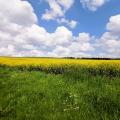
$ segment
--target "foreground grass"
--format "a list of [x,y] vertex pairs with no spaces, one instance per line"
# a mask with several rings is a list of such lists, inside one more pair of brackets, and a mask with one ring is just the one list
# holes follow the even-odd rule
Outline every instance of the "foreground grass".
[[86,72],[81,69],[70,69],[62,74],[52,74],[39,71],[26,70],[16,69],[14,68],[1,66],[0,69],[0,119],[3,120],[119,120],[120,118],[120,76],[114,76],[110,77],[108,76],[104,76],[100,74],[94,74]]

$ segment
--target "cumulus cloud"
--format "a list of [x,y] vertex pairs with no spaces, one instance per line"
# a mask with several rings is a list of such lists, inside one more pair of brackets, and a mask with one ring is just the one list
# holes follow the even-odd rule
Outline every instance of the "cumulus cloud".
[[0,20],[2,20],[1,24],[0,22],[0,28],[3,22],[5,25],[7,22],[8,21],[15,24],[12,25],[18,24],[17,25],[27,26],[32,24],[36,22],[37,22],[37,18],[33,11],[33,9],[31,5],[26,1],[15,0],[11,0],[9,3],[8,0],[4,0],[4,1],[1,0],[0,3]]
[[[67,29],[67,28],[63,26],[57,27],[55,31],[52,33],[47,32],[45,28],[42,27],[37,25],[37,18],[32,7],[29,2],[25,1],[17,0],[13,0],[8,4],[8,0],[3,0],[5,1],[0,1],[0,18],[4,18],[0,20],[0,55],[17,56],[53,56],[57,57],[70,56],[85,55],[87,54],[87,50],[91,50],[92,45],[90,44],[89,40],[91,39],[89,35],[87,33],[79,34],[79,37],[74,37],[71,31]],[[70,7],[72,3],[72,0],[70,4],[65,4],[69,1],[58,0],[57,2],[64,7],[64,11],[65,11],[70,8]],[[71,21],[70,23],[73,28],[76,24],[75,21]],[[75,44],[80,47],[75,47],[74,44]],[[81,42],[79,41],[85,41],[83,42],[79,43]],[[77,52],[73,52],[75,51],[75,48]]]
[[57,19],[57,22],[60,24],[65,23],[66,24],[71,28],[75,28],[77,25],[77,21],[73,20],[71,20],[71,21],[64,18],[60,18],[62,19]]
[[[5,56],[41,56],[66,57],[85,57],[93,56],[92,52],[93,53],[95,53],[98,48],[100,52],[99,56],[100,55],[107,55],[116,57],[120,57],[120,34],[119,30],[120,26],[118,21],[120,21],[119,19],[119,15],[113,16],[110,19],[107,25],[107,31],[103,34],[99,40],[99,43],[98,41],[93,44],[95,37],[90,35],[89,33],[79,33],[78,36],[74,36],[73,34],[70,30],[63,26],[57,27],[56,30],[52,33],[47,32],[45,28],[38,25],[37,24],[37,18],[32,7],[29,2],[25,1],[17,0],[11,0],[11,3],[8,4],[8,0],[3,0],[5,1],[0,1],[0,19],[0,31],[0,55]],[[66,10],[67,9],[71,6],[66,6]],[[26,11],[30,13],[28,15]],[[10,14],[6,13],[10,11]],[[64,0],[62,4],[64,4]],[[12,8],[11,6],[12,3]]]
[[108,31],[120,34],[120,14],[113,16],[111,16],[108,24],[107,25],[107,29]]
[[46,9],[44,14],[42,15],[42,19],[47,20],[55,20],[60,24],[62,24],[63,23],[68,25],[69,27],[74,28],[76,27],[77,23],[77,21],[73,20],[71,20],[65,19],[65,13],[70,9],[74,2],[74,0],[47,0],[47,1],[49,5],[50,9]]
[[73,5],[74,1],[75,0],[47,0],[47,1],[49,5],[50,9],[46,9],[45,13],[42,15],[42,18],[46,20],[55,19],[59,17],[63,17],[67,10]]
[[100,42],[99,44],[101,48],[102,53],[101,54],[101,55],[111,57],[120,57],[120,14],[110,17],[109,22],[108,22],[106,27],[108,31],[104,33],[101,37],[99,42]]
[[80,0],[80,3],[84,6],[82,7],[87,8],[92,11],[95,11],[100,7],[105,4],[108,0]]

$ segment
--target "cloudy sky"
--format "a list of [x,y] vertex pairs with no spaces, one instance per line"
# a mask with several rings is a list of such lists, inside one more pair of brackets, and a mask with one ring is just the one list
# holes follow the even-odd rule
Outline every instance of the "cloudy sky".
[[120,0],[0,0],[0,56],[31,56],[52,57],[120,57]]

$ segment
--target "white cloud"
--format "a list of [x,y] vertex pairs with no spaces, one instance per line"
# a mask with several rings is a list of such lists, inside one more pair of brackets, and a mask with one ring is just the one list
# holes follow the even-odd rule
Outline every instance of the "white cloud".
[[56,47],[52,52],[48,52],[48,56],[52,57],[50,56],[59,57],[66,57],[64,56],[69,57],[70,55],[70,49],[67,48],[63,46],[56,46]]
[[83,42],[87,42],[91,40],[90,35],[89,33],[79,33],[78,41]]
[[[5,1],[0,1],[0,18],[4,18],[0,20],[0,55],[19,56],[45,56],[66,57],[64,56],[73,57],[82,57],[94,55],[92,53],[99,49],[99,55],[107,55],[115,57],[120,57],[120,30],[119,32],[120,25],[118,21],[119,21],[119,15],[113,16],[110,19],[108,24],[107,25],[107,29],[108,31],[103,34],[99,40],[100,41],[93,44],[93,42],[95,38],[88,33],[82,32],[84,33],[79,33],[78,36],[74,36],[70,30],[63,26],[57,27],[55,31],[52,33],[47,32],[46,29],[36,24],[37,20],[37,18],[31,5],[26,1],[15,0],[11,0],[12,5],[11,9],[11,4],[9,5],[7,0],[3,0]],[[6,11],[10,11],[12,13],[10,14],[6,13]],[[18,17],[23,20],[14,19]],[[26,11],[29,11],[29,14],[26,14]],[[66,9],[70,8],[66,5]],[[96,44],[96,49],[94,44]]]
[[42,15],[42,19],[47,20],[55,20],[60,24],[64,23],[68,25],[69,27],[74,28],[76,27],[77,23],[77,21],[73,20],[69,20],[65,19],[65,13],[70,9],[74,2],[74,0],[47,0],[47,1],[49,5],[50,9],[46,9],[44,14]]
[[60,24],[65,23],[66,24],[71,28],[75,28],[77,25],[77,21],[73,20],[71,20],[71,21],[64,18],[60,18],[62,19],[57,19],[57,22]]
[[[12,6],[8,4],[7,0],[5,0],[1,2],[0,7],[1,11],[0,12],[0,17],[5,19],[0,19],[0,55],[15,56],[54,56],[58,57],[69,56],[75,56],[79,54],[77,53],[75,53],[74,50],[69,47],[72,46],[74,40],[77,40],[75,43],[77,44],[81,44],[78,42],[78,37],[75,38],[72,33],[72,32],[67,29],[67,28],[63,26],[57,27],[55,31],[52,33],[47,32],[45,29],[46,28],[41,27],[36,24],[37,20],[37,18],[32,7],[29,3],[25,1],[15,0],[11,0]],[[82,55],[86,53],[80,51],[87,51],[86,49],[88,49],[89,43],[86,43],[86,46],[84,43],[84,50],[83,49],[79,49],[76,51],[82,54]],[[75,22],[73,20],[71,23],[71,26],[74,26]],[[12,13],[10,14],[6,13],[6,11],[10,11]],[[66,10],[67,9],[71,6],[65,6]],[[26,11],[30,13],[26,15]],[[20,20],[15,18],[20,18]],[[63,3],[65,2],[63,1],[62,1]]]
[[[14,46],[9,44],[7,47],[0,47],[0,55],[2,56],[6,55],[10,56],[14,54],[15,50]],[[8,54],[5,54],[6,53]]]
[[111,17],[110,16],[109,22],[108,22],[106,27],[108,31],[104,33],[101,37],[99,42],[101,49],[103,53],[100,53],[105,56],[105,55],[109,57],[120,57],[120,14],[119,14]]
[[77,25],[77,21],[73,20],[71,20],[68,25],[72,28],[75,28]]
[[105,4],[108,0],[80,0],[80,1],[83,6],[83,7],[87,7],[89,10],[94,11],[95,11],[100,7]]
[[73,5],[74,1],[75,0],[47,0],[47,1],[49,5],[50,9],[46,9],[45,13],[42,15],[42,19],[48,20],[55,19],[59,17],[63,17],[67,10]]
[[46,20],[55,19],[57,17],[65,16],[64,15],[64,10],[62,10],[62,8],[56,0],[48,0],[49,6],[50,6],[50,10],[46,9],[45,15],[44,13],[42,17],[42,18]]
[[102,54],[105,56],[105,55],[111,57],[120,57],[120,38],[117,36],[112,35],[110,32],[105,32],[107,33],[104,33],[100,39],[99,43],[100,41],[99,46],[100,44]]
[[113,16],[111,16],[108,24],[107,25],[107,29],[108,31],[120,34],[120,14]]
[[37,18],[33,11],[33,9],[31,5],[26,1],[14,0],[10,0],[10,2],[7,1],[9,0],[3,0],[3,1],[1,0],[0,3],[0,20],[4,23],[6,24],[7,20],[8,21],[15,24],[26,26],[26,25],[30,25],[36,22],[37,22]]
[[60,27],[58,27],[55,32],[56,33],[51,34],[51,36],[53,40],[52,39],[52,44],[58,45],[56,44],[63,45],[69,44],[69,43],[72,39],[72,32],[70,31],[66,28],[62,26]]
[[73,5],[74,1],[75,0],[55,0],[62,6],[63,6],[65,10],[67,10]]

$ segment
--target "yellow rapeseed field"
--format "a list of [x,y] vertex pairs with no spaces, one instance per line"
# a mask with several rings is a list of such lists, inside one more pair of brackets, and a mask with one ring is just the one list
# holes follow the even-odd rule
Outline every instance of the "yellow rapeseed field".
[[104,67],[104,68],[108,67],[112,67],[116,69],[120,69],[120,60],[90,60],[86,59],[88,60],[78,59],[73,59],[57,58],[28,58],[12,57],[0,57],[0,64],[3,64],[11,66],[22,66],[20,65],[30,66],[28,65],[36,66],[40,65],[46,67],[55,66],[74,65],[79,65],[89,67],[89,66],[92,67],[96,68],[99,67]]

